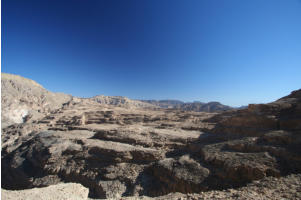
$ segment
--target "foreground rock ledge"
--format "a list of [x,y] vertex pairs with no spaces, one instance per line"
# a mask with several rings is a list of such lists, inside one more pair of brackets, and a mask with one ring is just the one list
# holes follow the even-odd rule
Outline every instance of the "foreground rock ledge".
[[[175,193],[153,198],[144,196],[138,197],[127,197],[113,196],[109,199],[122,199],[126,200],[143,199],[169,200],[180,199],[184,200],[187,199],[191,200],[202,199],[227,199],[232,200],[236,199],[245,200],[271,199],[275,200],[292,199],[301,199],[301,174],[295,174],[280,178],[268,177],[259,181],[255,181],[242,188],[236,189],[231,189],[220,191],[215,191],[217,190],[207,192],[187,194]],[[36,188],[32,189],[15,191],[5,190],[2,189],[2,199],[9,200],[62,200],[88,200],[88,189],[79,184],[69,183],[61,184],[50,186],[43,188]]]
[[37,188],[25,190],[20,190],[14,191],[6,190],[2,189],[1,195],[1,199],[6,200],[72,200],[78,200],[87,199],[88,193],[89,193],[89,189],[84,187],[80,184],[72,183],[67,183],[63,184],[59,184],[50,186],[43,188]]

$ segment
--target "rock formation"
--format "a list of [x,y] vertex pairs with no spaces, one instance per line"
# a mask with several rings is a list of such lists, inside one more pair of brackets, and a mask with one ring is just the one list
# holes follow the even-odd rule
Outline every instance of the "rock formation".
[[[246,192],[250,187],[255,200],[258,196],[261,187],[264,192],[263,197],[273,197],[272,190],[278,191],[277,179],[283,183],[283,188],[293,182],[295,192],[288,194],[292,198],[300,198],[300,175],[289,175],[301,173],[300,129],[301,119],[301,90],[270,104],[250,105],[247,109],[226,111],[220,114],[159,108],[154,105],[121,97],[109,97],[99,96],[84,99],[63,95],[64,100],[47,109],[47,105],[51,104],[53,95],[34,82],[11,75],[4,75],[2,86],[3,105],[2,110],[2,123],[11,124],[2,127],[2,176],[2,187],[5,191],[4,195],[18,195],[32,190],[11,192],[7,190],[21,190],[46,186],[61,187],[61,183],[79,183],[89,189],[89,198],[113,198],[140,196],[162,199],[185,198],[189,199],[208,198],[230,198],[239,197],[247,199]],[[33,117],[23,116],[22,121],[13,121],[10,114],[4,113],[17,108],[18,103],[10,104],[11,98],[15,98],[30,113],[42,113]],[[40,102],[40,96],[35,97],[36,90],[38,94],[45,93],[46,100]],[[18,89],[7,89],[18,83],[22,80]],[[26,99],[26,103],[21,103],[21,99]],[[271,184],[265,185],[269,180]]]
[[[230,189],[218,191],[216,190],[206,192],[185,194],[177,192],[162,196],[156,197],[138,196],[140,197],[124,197],[116,196],[111,199],[137,200],[173,200],[177,199],[188,200],[192,200],[203,199],[207,200],[211,199],[218,200],[238,200],[236,199],[245,200],[271,199],[275,200],[292,199],[301,199],[301,174],[296,175],[294,174],[288,176],[279,178],[267,177],[259,181],[254,181],[246,186],[236,189]],[[11,200],[55,200],[59,199],[64,200],[91,200],[88,196],[88,189],[79,184],[69,183],[59,184],[41,188],[36,188],[32,189],[11,191],[12,190],[2,190],[2,199]]]
[[154,105],[137,100],[132,100],[128,98],[119,96],[108,96],[100,95],[91,98],[89,99],[95,101],[101,104],[112,105],[121,107],[132,108],[138,108],[136,107],[143,108],[157,108]]
[[30,118],[37,119],[49,113],[53,110],[61,108],[63,104],[71,100],[72,96],[60,93],[54,93],[50,92],[45,89],[39,84],[32,80],[19,76],[5,73],[1,73],[1,102],[2,106],[1,109],[2,127],[15,123],[22,123],[30,119]]

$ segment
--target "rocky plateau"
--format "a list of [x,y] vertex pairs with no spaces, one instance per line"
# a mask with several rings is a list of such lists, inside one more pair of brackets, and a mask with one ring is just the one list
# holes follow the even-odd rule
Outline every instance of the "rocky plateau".
[[91,98],[79,98],[63,94],[49,92],[36,82],[19,76],[1,73],[1,104],[2,129],[1,140],[2,147],[1,164],[2,198],[7,199],[157,199],[301,199],[301,90],[294,91],[289,95],[269,104],[251,104],[245,109],[229,109],[223,112],[197,112],[193,109],[165,108],[154,103],[119,97],[96,96]]

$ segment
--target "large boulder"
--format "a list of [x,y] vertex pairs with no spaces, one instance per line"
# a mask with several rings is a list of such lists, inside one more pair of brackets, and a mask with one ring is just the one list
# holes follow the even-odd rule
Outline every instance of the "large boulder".
[[158,162],[154,164],[148,169],[148,173],[156,180],[152,187],[148,188],[147,194],[152,196],[156,196],[170,193],[171,192],[176,192],[189,193],[198,192],[207,188],[201,183],[210,175],[210,171],[199,163],[191,158],[187,155],[183,155],[178,159],[171,158],[167,158]]

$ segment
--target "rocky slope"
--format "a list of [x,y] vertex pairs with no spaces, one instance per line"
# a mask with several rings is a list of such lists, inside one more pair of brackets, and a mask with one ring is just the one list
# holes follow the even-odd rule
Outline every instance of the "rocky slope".
[[155,108],[157,107],[153,105],[146,102],[144,102],[137,100],[132,100],[128,98],[119,96],[108,96],[101,95],[90,98],[90,100],[96,101],[101,104],[113,105],[116,106],[130,108]]
[[[217,124],[211,132],[218,134],[226,135],[233,138],[242,136],[249,137],[261,137],[262,141],[269,142],[278,145],[289,145],[290,149],[301,143],[301,137],[300,133],[301,129],[301,90],[291,92],[291,94],[276,101],[268,104],[250,104],[247,109],[226,112],[215,116],[207,121],[208,122]],[[294,151],[298,152],[296,148]]]
[[186,103],[181,101],[175,100],[158,100],[160,101],[154,100],[143,100],[141,101],[146,102],[162,108],[177,109],[186,111],[205,112],[220,112],[229,110],[233,110],[234,108],[222,104],[218,102],[211,102],[207,103],[197,102],[188,102]]
[[[55,93],[48,91],[39,84],[32,80],[16,75],[4,73],[1,73],[1,92],[2,90],[1,100],[2,108],[1,106],[2,127],[10,125],[14,123],[22,123],[29,120],[35,120],[47,115],[53,111],[57,110],[70,103],[73,98],[76,101],[80,101],[80,99],[72,96],[61,93]],[[100,104],[112,105],[121,107],[134,108],[155,108],[155,106],[150,104],[139,101],[132,100],[125,97],[113,97],[100,95],[85,100],[88,101],[94,101]]]
[[59,93],[54,93],[50,92],[45,89],[39,84],[32,80],[16,75],[1,73],[1,109],[2,127],[15,123],[20,123],[24,122],[30,118],[38,118],[56,109],[61,108],[63,104],[71,100],[71,96]]
[[[202,192],[199,194],[193,193],[195,194],[190,194],[172,193],[168,195],[161,196],[154,199],[161,200],[172,200],[176,199],[191,200],[195,200],[199,199],[206,200],[212,199],[213,200],[258,200],[271,199],[275,200],[294,199],[301,199],[301,175],[299,174],[297,175],[290,175],[285,177],[277,178],[271,177],[267,177],[263,179],[258,181],[254,181],[246,186],[236,189],[230,189],[219,191],[215,190],[206,192]],[[140,198],[143,199],[150,199],[145,197]]]
[[[290,95],[270,104],[250,105],[248,109],[229,111],[218,114],[214,113],[186,111],[175,109],[160,109],[128,100],[113,101],[109,98],[103,97],[98,97],[91,99],[72,98],[60,107],[44,113],[41,117],[34,120],[28,120],[2,128],[2,167],[2,188],[9,190],[19,190],[59,184],[63,182],[72,182],[79,183],[88,188],[90,198],[112,198],[140,196],[145,196],[162,199],[185,198],[190,199],[226,197],[233,198],[237,197],[247,198],[246,190],[254,191],[254,198],[260,196],[262,191],[263,197],[274,197],[279,188],[287,188],[287,184],[294,182],[295,186],[290,197],[297,199],[300,188],[300,175],[292,175],[278,181],[283,185],[264,185],[270,181],[278,182],[277,178],[291,174],[301,173],[300,128],[301,120],[300,97],[301,90],[294,92]],[[250,185],[245,186],[255,180],[263,180]],[[224,191],[232,191],[233,187],[238,189],[229,194]],[[183,195],[176,192],[184,193],[192,195]]]
[[229,106],[224,105],[218,102],[200,103],[202,102],[194,102],[192,103],[185,103],[181,105],[176,105],[175,108],[187,111],[205,112],[218,112],[230,110],[231,110],[235,109]]

